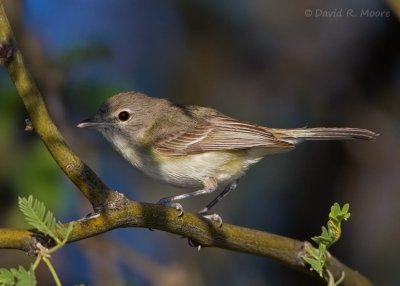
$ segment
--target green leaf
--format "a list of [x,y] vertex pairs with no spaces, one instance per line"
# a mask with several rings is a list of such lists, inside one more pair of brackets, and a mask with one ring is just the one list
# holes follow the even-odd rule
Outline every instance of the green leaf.
[[303,256],[303,260],[308,263],[311,266],[311,270],[313,270],[317,272],[322,278],[323,274],[323,271],[326,259],[326,250],[325,246],[321,244],[319,248],[317,249],[310,245],[305,246],[306,255]]
[[31,267],[28,271],[24,269],[25,268],[21,266],[20,265],[18,269],[13,268],[9,270],[5,269],[0,269],[0,285],[3,286],[35,286],[37,283],[36,279],[35,274],[32,268]]
[[14,269],[11,270],[16,278],[17,278],[17,282],[16,285],[19,286],[35,286],[37,283],[36,279],[35,274],[32,268],[29,269],[29,271],[25,270],[22,266],[19,266],[18,270]]
[[340,223],[343,220],[347,220],[351,215],[349,212],[349,204],[347,203],[344,205],[342,209],[341,209],[339,204],[337,203],[336,203],[331,207],[331,211],[328,217],[336,223]]
[[330,233],[325,226],[322,226],[322,232],[320,236],[316,236],[312,238],[312,240],[319,244],[321,244],[330,245],[332,242],[332,238],[330,234]]
[[17,269],[19,270],[13,269],[11,269],[11,270],[16,278],[17,278],[17,286],[32,286],[36,285],[37,282],[36,281],[35,272],[31,269],[27,270],[26,271],[24,267],[21,266]]
[[56,220],[54,216],[50,211],[46,211],[46,208],[43,202],[39,201],[31,196],[29,196],[28,199],[19,197],[19,207],[21,211],[25,216],[25,218],[29,224],[35,228],[39,231],[53,238],[58,244],[59,240],[56,234]]
[[347,203],[343,206],[342,211],[344,213],[348,213],[349,211],[349,206],[350,208],[349,203]]
[[310,245],[305,248],[306,253],[303,257],[304,261],[310,265],[312,270],[316,271],[322,278],[324,275],[324,271],[327,272],[328,282],[330,286],[334,286],[338,285],[344,279],[344,273],[339,280],[335,282],[331,274],[325,267],[327,256],[327,249],[340,238],[341,234],[341,221],[346,220],[350,217],[349,208],[349,204],[345,204],[342,209],[338,203],[334,203],[334,204],[331,208],[329,215],[329,220],[326,227],[323,225],[321,235],[313,237],[312,240],[318,244],[318,250]]
[[67,242],[66,241],[70,235],[72,231],[74,224],[74,222],[70,222],[68,225],[68,227],[66,227],[60,223],[59,223],[56,225],[57,229],[58,232],[63,241],[63,242]]
[[3,286],[15,285],[15,278],[13,274],[10,270],[2,268],[1,270],[0,268],[0,285]]

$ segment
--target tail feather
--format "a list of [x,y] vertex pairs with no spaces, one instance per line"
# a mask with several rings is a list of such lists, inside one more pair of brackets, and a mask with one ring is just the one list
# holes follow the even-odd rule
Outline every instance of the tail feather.
[[299,143],[305,140],[374,140],[380,135],[372,131],[366,129],[352,128],[335,128],[337,127],[330,128],[320,127],[318,128],[309,128],[287,129],[271,129],[272,133],[279,139],[294,144]]

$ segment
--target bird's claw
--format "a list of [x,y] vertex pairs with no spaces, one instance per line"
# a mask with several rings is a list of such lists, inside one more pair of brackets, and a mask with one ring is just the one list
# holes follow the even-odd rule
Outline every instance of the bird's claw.
[[161,199],[160,199],[157,204],[174,208],[175,209],[179,212],[178,217],[182,216],[184,212],[182,205],[178,203],[165,200]]
[[188,243],[190,247],[195,247],[199,250],[197,251],[200,251],[202,247],[202,245],[197,242],[193,241],[192,239],[188,238]]
[[209,220],[214,221],[218,223],[218,227],[221,227],[223,223],[221,216],[215,213],[213,214],[207,214],[207,212],[202,211],[201,210],[198,214],[204,218],[208,219]]

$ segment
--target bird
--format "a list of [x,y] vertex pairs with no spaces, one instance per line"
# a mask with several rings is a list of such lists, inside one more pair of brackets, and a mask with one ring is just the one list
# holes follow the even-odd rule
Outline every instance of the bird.
[[283,129],[267,127],[236,119],[211,108],[192,105],[182,105],[173,103],[166,99],[151,97],[139,92],[132,91],[120,93],[110,97],[102,104],[94,116],[79,123],[78,128],[93,128],[100,132],[127,161],[152,178],[176,187],[185,188],[188,192],[160,199],[157,203],[175,208],[179,211],[179,215],[183,215],[183,207],[178,201],[188,198],[212,193],[219,190],[219,194],[197,213],[206,218],[217,221],[222,225],[222,218],[217,214],[209,214],[210,209],[229,193],[235,189],[249,167],[255,164],[268,155],[292,151],[298,143],[309,140],[375,140],[379,134],[366,129],[343,127],[326,127]]

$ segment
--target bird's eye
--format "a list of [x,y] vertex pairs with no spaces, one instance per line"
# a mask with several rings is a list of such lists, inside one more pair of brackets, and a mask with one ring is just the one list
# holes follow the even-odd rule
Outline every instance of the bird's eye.
[[119,120],[122,121],[127,121],[130,117],[130,116],[129,112],[125,111],[121,111],[118,115]]

